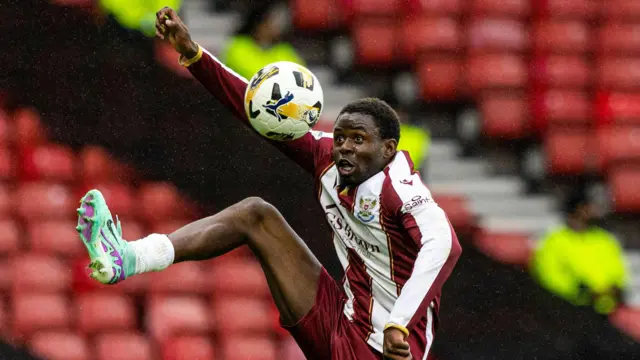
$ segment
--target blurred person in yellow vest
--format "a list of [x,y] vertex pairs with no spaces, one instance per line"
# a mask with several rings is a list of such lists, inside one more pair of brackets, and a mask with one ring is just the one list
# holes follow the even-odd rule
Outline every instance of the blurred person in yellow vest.
[[598,206],[586,196],[582,190],[576,190],[565,202],[566,223],[552,229],[541,240],[534,254],[531,264],[531,273],[544,288],[577,306],[593,306],[596,312],[605,315],[611,313],[619,306],[628,278],[623,250],[614,235],[598,225],[600,219]]
[[151,37],[155,36],[156,11],[164,6],[168,6],[179,11],[183,0],[100,0],[100,4],[101,8],[116,19],[120,25],[129,29],[139,31],[147,36]]
[[417,170],[424,170],[426,167],[426,161],[428,154],[431,139],[429,131],[421,127],[410,123],[408,113],[404,111],[401,107],[397,106],[397,111],[400,121],[400,141],[398,145],[398,150],[403,150],[408,151],[414,164],[414,168]]
[[285,4],[280,3],[274,4],[268,3],[253,7],[244,18],[242,23],[236,33],[227,43],[220,57],[222,62],[241,76],[249,79],[263,67],[271,63],[279,61],[289,61],[302,65],[306,65],[292,45],[282,40],[282,36],[288,26],[290,19],[289,11]]

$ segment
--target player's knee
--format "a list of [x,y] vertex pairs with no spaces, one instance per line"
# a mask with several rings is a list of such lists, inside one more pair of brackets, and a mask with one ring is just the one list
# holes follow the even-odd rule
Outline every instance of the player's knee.
[[250,226],[254,226],[259,224],[267,218],[278,213],[274,206],[259,197],[251,197],[242,201],[238,204],[242,213],[242,217],[245,223]]

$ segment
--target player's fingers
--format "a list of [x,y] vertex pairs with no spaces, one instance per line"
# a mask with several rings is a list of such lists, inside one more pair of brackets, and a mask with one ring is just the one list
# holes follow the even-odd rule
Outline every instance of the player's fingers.
[[406,341],[401,341],[403,342],[398,342],[390,343],[392,349],[393,348],[398,349],[407,350],[410,348],[409,343]]
[[177,13],[171,8],[166,7],[167,10],[165,14],[168,18],[169,19],[175,21],[179,18],[178,17]]
[[399,348],[395,347],[392,346],[387,349],[387,353],[405,358],[411,355],[410,350],[408,349]]

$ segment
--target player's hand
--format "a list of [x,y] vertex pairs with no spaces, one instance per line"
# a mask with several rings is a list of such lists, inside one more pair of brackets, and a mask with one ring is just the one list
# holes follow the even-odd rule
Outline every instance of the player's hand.
[[156,13],[156,35],[161,39],[168,39],[177,52],[186,58],[189,59],[193,58],[198,53],[198,46],[191,38],[188,30],[186,26],[182,21],[174,10],[168,7],[165,7]]
[[398,329],[390,327],[384,331],[384,340],[383,351],[384,359],[389,360],[411,360],[412,356],[410,352],[410,347],[407,341],[404,333]]

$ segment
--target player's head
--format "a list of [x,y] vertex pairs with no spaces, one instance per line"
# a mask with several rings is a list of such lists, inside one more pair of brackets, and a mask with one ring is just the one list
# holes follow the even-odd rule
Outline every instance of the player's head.
[[597,225],[601,217],[600,216],[597,205],[587,195],[583,187],[578,188],[573,190],[565,200],[563,209],[568,221],[569,225],[575,227],[583,227],[591,225]]
[[382,170],[392,160],[396,153],[396,148],[400,138],[400,126],[398,116],[394,110],[385,102],[376,98],[364,98],[349,103],[342,109],[334,125],[333,158],[337,166],[341,185],[358,185]]
[[253,6],[249,12],[245,16],[240,27],[237,31],[237,35],[246,35],[251,37],[260,42],[270,44],[279,40],[282,34],[285,29],[288,16],[287,8],[281,3],[268,2],[260,5]]

